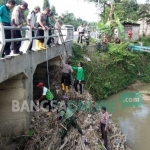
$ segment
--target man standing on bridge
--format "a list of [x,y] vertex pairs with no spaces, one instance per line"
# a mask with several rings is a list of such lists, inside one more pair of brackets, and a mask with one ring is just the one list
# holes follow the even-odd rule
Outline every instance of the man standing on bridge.
[[[36,21],[36,15],[39,11],[40,13],[40,8],[41,7],[37,6],[31,11],[30,11],[27,17],[27,25],[33,29],[34,27],[35,29]],[[32,42],[29,49],[31,51],[32,50],[33,42],[32,40]],[[32,37],[36,36],[35,35],[34,31],[32,31]]]
[[[11,26],[10,12],[10,8],[11,9],[15,6],[16,2],[13,0],[8,0],[6,4],[1,6],[0,7],[0,24],[6,26]],[[7,57],[10,53],[11,50],[10,49],[11,42],[7,42],[4,48],[4,50],[2,54],[2,57],[5,57],[3,56]],[[5,39],[11,39],[11,30],[4,30],[5,34]]]
[[[21,5],[16,6],[13,10],[12,15],[12,19],[11,21],[13,26],[20,28],[22,28],[23,24],[23,22],[26,23],[26,20],[24,14],[24,12],[27,8],[28,10],[28,4],[26,2],[22,1],[21,4]],[[22,54],[22,52],[20,50],[21,45],[21,41],[15,41],[17,42],[12,42],[12,48],[14,52],[14,54]],[[13,30],[12,33],[12,38],[22,38],[21,31],[22,30]]]
[[[37,18],[37,23],[38,27],[43,28],[37,31],[37,36],[44,36],[44,30],[45,32],[48,28],[47,23],[47,18],[50,12],[50,10],[47,6],[43,11],[43,12],[40,13]],[[41,39],[37,39],[36,42],[36,49],[39,50],[45,50],[46,48],[44,44],[44,38],[39,38]]]

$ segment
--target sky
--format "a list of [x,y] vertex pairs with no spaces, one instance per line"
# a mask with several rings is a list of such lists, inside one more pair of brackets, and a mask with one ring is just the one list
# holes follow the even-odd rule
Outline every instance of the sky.
[[[71,13],[74,13],[75,17],[79,17],[89,22],[95,21],[96,23],[98,20],[98,15],[96,14],[97,10],[97,8],[96,8],[94,3],[91,3],[85,2],[82,0],[49,0],[50,2],[51,7],[53,4],[56,8],[56,11],[59,15],[64,12],[67,11]],[[34,7],[38,5],[39,6],[42,8],[43,4],[43,0],[25,0],[29,5],[29,9],[33,9]],[[143,3],[143,1],[145,2],[145,0],[138,0],[136,1],[139,3]]]

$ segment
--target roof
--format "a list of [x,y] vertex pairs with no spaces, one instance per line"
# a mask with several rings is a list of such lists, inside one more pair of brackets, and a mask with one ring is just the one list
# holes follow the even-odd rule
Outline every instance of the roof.
[[136,23],[126,22],[121,23],[124,25],[131,25],[136,26],[140,26],[140,24]]

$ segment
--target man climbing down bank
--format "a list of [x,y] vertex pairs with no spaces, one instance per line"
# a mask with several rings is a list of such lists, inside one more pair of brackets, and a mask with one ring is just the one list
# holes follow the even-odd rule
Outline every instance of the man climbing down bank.
[[70,79],[70,73],[74,72],[73,71],[72,67],[71,66],[71,62],[69,60],[65,63],[62,58],[60,54],[60,58],[62,62],[62,76],[61,80],[62,90],[65,92],[64,95],[69,91]]
[[[71,126],[72,126],[78,129],[78,131],[82,136],[83,134],[82,130],[81,128],[78,124],[76,120],[76,117],[74,115],[75,112],[71,111],[77,109],[75,108],[69,108],[68,103],[67,105],[67,101],[65,101],[65,104],[59,107],[58,114],[59,112],[59,118],[57,118],[57,121],[62,120],[63,122],[63,126],[64,126],[60,133],[61,137],[61,141],[62,145],[64,141],[63,142],[65,135],[66,137],[67,132],[70,130]],[[75,107],[72,103],[72,105],[70,104],[71,107]]]
[[73,70],[77,71],[77,75],[75,80],[74,83],[74,87],[76,92],[78,92],[78,83],[80,87],[80,94],[84,93],[83,92],[83,88],[84,74],[83,64],[84,63],[80,62],[78,63],[78,67],[72,67]]
[[[53,107],[53,100],[54,96],[53,95],[49,89],[45,87],[43,82],[39,82],[37,86],[39,88],[43,90],[42,96],[37,100],[36,99],[36,104],[38,100],[39,104],[40,103],[44,100],[47,100],[46,104],[48,104],[49,109],[49,113]],[[45,103],[44,101],[43,106]]]

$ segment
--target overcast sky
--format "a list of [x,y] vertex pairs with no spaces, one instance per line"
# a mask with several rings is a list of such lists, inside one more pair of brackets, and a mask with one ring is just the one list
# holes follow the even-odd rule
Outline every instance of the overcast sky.
[[[57,10],[58,14],[60,14],[66,11],[74,13],[75,17],[79,17],[85,20],[90,22],[93,21],[97,21],[98,19],[96,12],[97,8],[96,10],[95,4],[91,3],[85,2],[82,0],[50,0],[50,5],[52,6],[53,4],[56,8],[56,12]],[[25,0],[29,5],[29,9],[33,9],[35,5],[36,6],[37,5],[42,7],[43,5],[43,0]],[[139,3],[143,3],[143,1],[145,2],[145,0],[138,0],[136,1]]]

